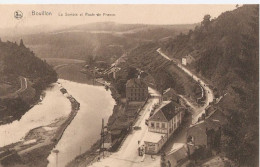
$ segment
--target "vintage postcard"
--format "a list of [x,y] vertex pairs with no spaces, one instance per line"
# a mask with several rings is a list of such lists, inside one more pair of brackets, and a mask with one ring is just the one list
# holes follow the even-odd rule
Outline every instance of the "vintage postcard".
[[7,167],[210,167],[259,167],[259,4],[75,4],[71,5],[59,4],[25,4],[21,5],[1,4],[0,11],[0,167]]

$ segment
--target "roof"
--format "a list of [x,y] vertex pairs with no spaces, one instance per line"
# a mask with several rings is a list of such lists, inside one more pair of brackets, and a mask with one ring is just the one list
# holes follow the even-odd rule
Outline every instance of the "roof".
[[162,134],[148,131],[145,133],[145,136],[143,140],[145,142],[157,143],[164,137],[165,137],[166,134]]
[[140,78],[134,78],[129,80],[128,80],[126,84],[126,87],[130,87],[143,88],[148,88],[145,82]]
[[172,101],[163,101],[159,107],[155,110],[155,114],[148,119],[152,121],[157,121],[166,122],[170,121],[173,117],[179,113],[179,111],[175,111],[175,106],[177,106],[177,103],[176,103]]
[[200,133],[205,133],[207,128],[209,130],[213,129],[216,130],[220,127],[221,127],[221,125],[220,120],[211,119],[207,119],[205,120],[190,126],[189,130],[192,129],[196,128],[200,131],[202,132]]
[[171,155],[171,158],[173,158],[177,161],[178,161],[187,157],[187,148],[186,148],[184,143],[174,143],[170,151],[166,153],[166,157],[167,156]]

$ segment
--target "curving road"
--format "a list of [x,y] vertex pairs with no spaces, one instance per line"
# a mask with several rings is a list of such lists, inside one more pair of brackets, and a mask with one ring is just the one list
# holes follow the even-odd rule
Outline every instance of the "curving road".
[[200,84],[203,89],[204,87],[206,99],[205,102],[205,104],[201,107],[197,107],[193,105],[188,101],[185,97],[181,96],[187,103],[189,105],[190,105],[194,112],[193,114],[192,112],[192,124],[195,124],[198,120],[199,117],[204,113],[205,113],[205,108],[209,106],[209,103],[213,101],[214,97],[213,92],[207,85],[205,82],[195,75],[190,71],[182,65],[175,60],[174,60],[170,58],[165,54],[162,52],[160,48],[158,48],[157,51],[161,56],[171,61],[172,61],[181,69],[187,74],[193,78],[194,80]]
[[25,91],[27,88],[27,78],[23,77],[20,77],[20,82],[21,86],[20,89],[15,92],[18,93]]

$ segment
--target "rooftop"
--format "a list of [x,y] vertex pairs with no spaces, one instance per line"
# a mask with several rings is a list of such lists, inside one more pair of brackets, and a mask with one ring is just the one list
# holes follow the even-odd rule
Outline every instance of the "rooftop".
[[171,101],[163,101],[158,108],[155,109],[155,111],[154,115],[149,118],[149,120],[158,121],[167,122],[171,120],[174,116],[178,114],[180,110],[176,110],[175,107],[180,107],[181,105],[175,102]]
[[132,87],[143,88],[147,88],[147,85],[146,84],[142,79],[138,78],[134,78],[129,80],[128,80],[126,84],[126,87]]
[[167,157],[169,155],[173,155],[173,156],[177,161],[185,158],[186,156],[187,158],[187,148],[186,148],[184,143],[174,143],[170,151],[166,153]]
[[165,137],[166,134],[162,134],[148,131],[148,128],[145,134],[145,136],[143,140],[144,141],[146,142],[157,143],[164,137]]
[[210,119],[206,119],[204,120],[199,122],[193,125],[191,125],[189,129],[196,128],[197,128],[203,133],[205,133],[206,127],[208,130],[213,129],[218,129],[221,125],[220,120]]

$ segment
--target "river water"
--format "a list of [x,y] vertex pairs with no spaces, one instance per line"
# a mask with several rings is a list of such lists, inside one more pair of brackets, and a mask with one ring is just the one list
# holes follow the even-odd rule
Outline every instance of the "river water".
[[[58,160],[58,166],[63,167],[69,162],[75,158],[76,156],[90,148],[90,146],[100,137],[101,123],[103,117],[106,123],[109,117],[112,113],[115,102],[111,95],[110,90],[106,91],[103,86],[96,86],[69,81],[60,79],[59,81],[67,90],[80,104],[80,109],[75,117],[71,123],[67,128],[64,133],[62,137],[54,149],[59,149]],[[54,152],[48,157],[49,163],[48,167],[56,167],[56,156]]]
[[63,116],[67,116],[70,112],[71,110],[71,106],[69,100],[60,92],[59,87],[57,84],[53,84],[51,88],[49,88],[44,92],[46,93],[45,97],[42,102],[36,105],[27,112],[23,116],[19,121],[15,121],[10,124],[8,124],[0,126],[0,147],[10,144],[15,142],[22,141],[26,134],[28,132],[32,129],[41,126],[47,125],[51,123],[57,118],[59,118]]

